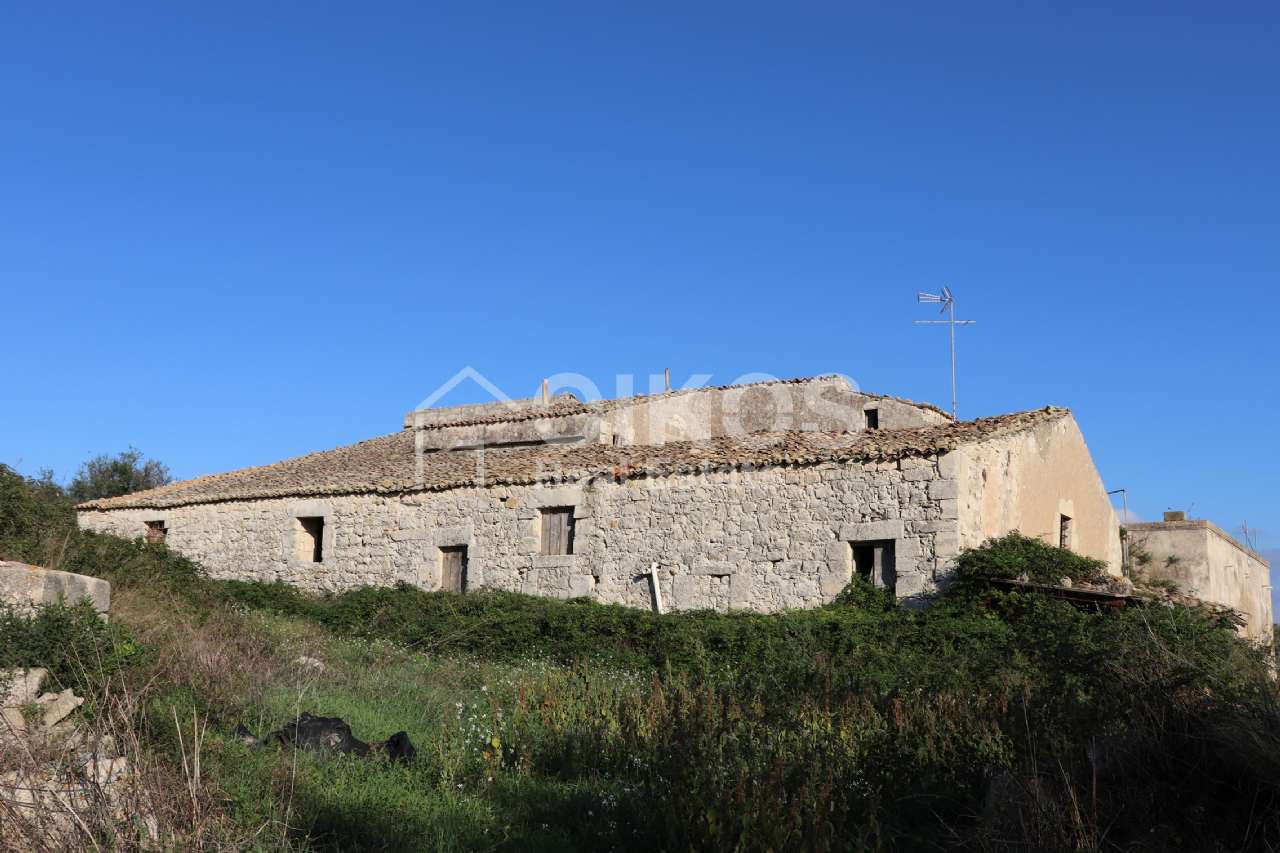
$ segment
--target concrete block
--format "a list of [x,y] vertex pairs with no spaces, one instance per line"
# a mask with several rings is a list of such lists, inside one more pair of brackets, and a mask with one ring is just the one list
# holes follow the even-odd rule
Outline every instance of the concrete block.
[[888,519],[879,521],[845,524],[841,526],[840,539],[847,541],[862,541],[892,539],[901,538],[904,534],[904,522],[900,519]]
[[941,477],[947,479],[954,479],[958,478],[961,465],[962,457],[959,452],[954,451],[941,455],[938,460],[938,471]]
[[578,574],[570,576],[569,582],[569,591],[570,597],[580,597],[591,596],[594,592],[596,582],[594,576],[589,574]]
[[907,597],[921,594],[926,591],[929,580],[926,574],[918,571],[913,571],[905,573],[899,573],[894,593],[899,597]]
[[672,599],[671,604],[673,608],[686,609],[697,607],[698,580],[695,576],[685,575],[675,575],[672,580]]
[[852,576],[851,568],[842,568],[840,569],[823,571],[819,577],[820,592],[824,602],[830,602],[848,584]]
[[48,569],[15,562],[0,561],[0,601],[21,607],[32,607],[64,601],[71,605],[86,597],[90,598],[98,612],[105,614],[110,610],[110,585],[107,581],[82,575]]
[[928,495],[930,499],[938,500],[943,499],[953,499],[958,497],[959,492],[958,481],[954,480],[934,480],[929,483],[928,490]]
[[896,557],[917,557],[921,555],[922,551],[920,540],[915,537],[905,537],[896,541],[895,553]]

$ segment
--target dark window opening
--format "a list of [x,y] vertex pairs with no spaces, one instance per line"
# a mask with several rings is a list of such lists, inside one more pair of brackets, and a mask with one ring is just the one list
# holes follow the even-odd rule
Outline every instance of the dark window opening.
[[1064,548],[1070,548],[1072,543],[1073,521],[1071,518],[1065,515],[1060,515],[1059,520],[1059,547]]
[[324,517],[298,517],[300,528],[297,535],[297,543],[296,554],[299,560],[320,563],[323,559],[323,549]]
[[573,555],[574,535],[574,507],[554,507],[542,509],[541,528],[541,555]]
[[166,528],[164,520],[146,521],[145,541],[149,544],[161,544],[165,542],[168,528]]
[[894,563],[894,540],[878,540],[851,543],[855,572],[862,578],[871,582],[874,586],[888,589],[892,592],[896,587],[896,573]]
[[878,409],[866,409],[864,413],[866,422],[866,428],[870,430],[877,429],[879,428],[879,416]]
[[467,585],[467,546],[462,546],[440,547],[441,555],[441,589],[457,593],[465,593]]

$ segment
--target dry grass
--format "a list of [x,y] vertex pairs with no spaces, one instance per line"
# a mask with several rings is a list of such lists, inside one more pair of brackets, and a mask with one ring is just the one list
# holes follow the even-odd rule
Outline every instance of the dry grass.
[[0,792],[0,852],[82,850],[242,850],[257,846],[256,834],[234,826],[223,814],[221,798],[201,771],[203,732],[207,724],[201,720],[174,721],[174,736],[180,744],[180,768],[176,768],[146,744],[149,738],[147,708],[153,687],[132,688],[124,679],[112,679],[94,701],[96,713],[85,719],[71,737],[12,742],[0,748],[9,771]]
[[[93,680],[103,687],[63,724],[77,726],[69,737],[33,737],[0,745],[0,853],[79,850],[200,850],[291,849],[287,828],[281,825],[238,826],[227,816],[227,799],[212,781],[204,760],[209,719],[196,714],[180,717],[174,705],[157,700],[160,694],[185,688],[207,699],[209,707],[239,707],[283,676],[288,652],[246,623],[251,617],[225,609],[201,617],[179,601],[166,601],[125,589],[113,601],[113,619],[121,620],[154,656],[145,667],[125,675]],[[159,707],[168,707],[169,718],[160,717]]]

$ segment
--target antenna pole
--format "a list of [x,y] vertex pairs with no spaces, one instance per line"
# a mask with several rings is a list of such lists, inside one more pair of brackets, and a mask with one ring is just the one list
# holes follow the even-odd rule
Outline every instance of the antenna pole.
[[949,314],[950,347],[951,361],[952,401],[952,411],[953,419],[956,419],[958,407],[957,402],[957,375],[955,329],[956,322],[955,317],[954,300],[948,300]]
[[969,320],[956,320],[955,315],[955,302],[953,294],[948,287],[944,287],[941,294],[934,294],[922,292],[918,293],[918,302],[923,303],[943,304],[942,312],[948,315],[948,320],[918,320],[913,322],[922,325],[936,325],[940,324],[949,326],[952,396],[952,414],[954,420],[958,418],[957,366],[955,329],[957,325],[973,325],[976,321]]

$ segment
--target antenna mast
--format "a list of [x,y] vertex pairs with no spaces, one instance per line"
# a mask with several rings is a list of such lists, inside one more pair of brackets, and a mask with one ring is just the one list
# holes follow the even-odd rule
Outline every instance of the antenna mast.
[[958,325],[973,325],[976,321],[955,319],[955,299],[949,288],[944,286],[940,294],[934,294],[923,292],[918,292],[917,299],[919,303],[942,304],[941,313],[949,314],[949,318],[945,320],[917,320],[913,323],[920,325],[949,325],[950,341],[951,376],[952,392],[952,411],[953,419],[957,418],[957,382],[955,328]]

